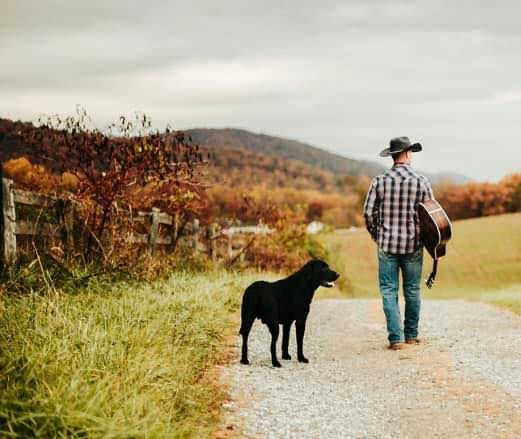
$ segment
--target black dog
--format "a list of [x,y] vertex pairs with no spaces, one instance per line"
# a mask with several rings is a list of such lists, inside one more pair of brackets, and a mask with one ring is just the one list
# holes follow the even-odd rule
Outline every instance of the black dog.
[[241,364],[249,364],[247,343],[249,333],[256,317],[268,326],[272,337],[271,342],[271,358],[273,367],[281,367],[276,354],[276,344],[279,333],[279,324],[283,324],[282,351],[282,359],[291,359],[288,350],[290,328],[293,322],[296,321],[297,354],[299,362],[308,363],[303,352],[303,342],[306,320],[309,312],[309,308],[315,291],[319,286],[328,287],[334,286],[334,281],[338,279],[339,274],[331,270],[325,262],[318,260],[311,260],[303,266],[300,270],[286,278],[275,282],[257,281],[250,285],[245,291],[243,296],[241,314],[241,327],[239,333],[243,338]]

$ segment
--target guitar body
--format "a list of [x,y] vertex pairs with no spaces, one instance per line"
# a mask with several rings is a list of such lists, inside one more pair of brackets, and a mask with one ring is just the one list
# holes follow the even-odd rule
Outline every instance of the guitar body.
[[420,223],[420,238],[423,245],[434,260],[434,267],[427,284],[430,289],[435,279],[438,259],[446,254],[446,243],[452,238],[452,228],[451,223],[446,213],[436,200],[432,199],[418,204],[417,210]]

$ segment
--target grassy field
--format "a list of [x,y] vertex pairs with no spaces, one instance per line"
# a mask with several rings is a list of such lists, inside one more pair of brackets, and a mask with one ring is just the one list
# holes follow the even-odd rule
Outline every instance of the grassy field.
[[5,437],[207,437],[219,420],[223,391],[211,377],[211,367],[222,360],[226,335],[237,330],[234,319],[244,287],[259,275],[237,275],[221,271],[202,274],[177,274],[166,281],[159,281],[149,285],[119,283],[105,290],[98,288],[78,294],[51,293],[44,295],[2,296],[0,303],[0,436]]
[[[458,221],[453,223],[453,239],[448,243],[447,256],[441,260],[436,282],[432,290],[423,289],[424,297],[441,298],[466,298],[497,303],[521,313],[521,213]],[[344,274],[341,286],[344,293],[352,297],[371,296],[378,296],[377,281],[377,262],[376,247],[365,230],[338,232],[323,236],[323,242],[330,252],[332,264]],[[431,271],[432,260],[425,251],[424,264],[424,278]]]
[[[0,437],[208,437],[221,420],[220,404],[225,397],[224,391],[212,375],[214,365],[225,360],[226,337],[237,332],[236,318],[242,291],[253,279],[274,277],[256,273],[236,274],[223,271],[210,271],[203,274],[175,273],[168,279],[147,284],[121,282],[103,285],[94,283],[77,294],[54,292],[43,294],[0,295]],[[493,302],[521,313],[521,214],[515,214],[455,222],[454,237],[441,264],[437,282],[433,290],[424,289],[424,297],[443,298],[464,298]],[[331,233],[322,237],[330,253],[332,265],[343,274],[340,285],[343,294],[351,297],[378,296],[376,280],[376,248],[365,231]],[[338,295],[338,289],[320,289],[317,298]],[[425,275],[430,271],[430,258],[425,256]]]

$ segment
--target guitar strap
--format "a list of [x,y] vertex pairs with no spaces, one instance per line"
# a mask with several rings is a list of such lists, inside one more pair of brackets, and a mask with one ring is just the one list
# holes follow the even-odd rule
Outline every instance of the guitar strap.
[[433,262],[433,267],[428,279],[427,278],[426,284],[429,289],[431,289],[436,277],[437,271],[438,259],[434,259]]

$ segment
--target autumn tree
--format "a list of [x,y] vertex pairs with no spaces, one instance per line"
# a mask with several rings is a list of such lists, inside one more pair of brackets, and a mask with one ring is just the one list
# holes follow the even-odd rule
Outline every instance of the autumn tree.
[[[197,165],[203,162],[203,157],[197,145],[191,143],[182,132],[168,129],[163,133],[151,128],[151,119],[145,115],[136,114],[134,118],[120,117],[117,123],[112,124],[104,131],[94,127],[85,110],[78,107],[76,115],[63,118],[59,116],[50,116],[40,119],[38,125],[19,133],[23,143],[37,150],[43,161],[51,164],[54,169],[74,175],[78,182],[73,197],[84,206],[86,214],[85,223],[90,233],[86,251],[89,255],[94,241],[100,243],[106,230],[112,225],[119,209],[137,207],[156,203],[175,204],[178,210],[189,204],[191,197],[185,197],[185,204],[181,198],[193,188],[198,187]],[[131,192],[142,192],[135,206],[131,206]]]
[[473,182],[462,185],[457,185],[450,183],[444,183],[435,188],[435,193],[436,197],[452,219],[460,219],[501,214],[509,212],[517,212],[521,210],[521,174],[517,173],[505,177],[497,183],[482,182],[484,183]]

